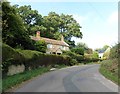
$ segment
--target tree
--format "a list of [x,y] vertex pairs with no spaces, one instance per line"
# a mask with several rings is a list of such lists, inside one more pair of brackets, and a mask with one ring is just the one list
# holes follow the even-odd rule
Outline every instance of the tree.
[[81,27],[77,22],[72,16],[73,15],[66,15],[62,14],[60,15],[54,12],[51,12],[47,15],[49,16],[45,16],[43,17],[44,27],[48,28],[47,29],[46,33],[47,31],[51,36],[48,37],[50,38],[59,39],[61,38],[57,36],[60,36],[62,34],[64,37],[66,42],[70,45],[72,44],[73,46],[75,45],[73,40],[72,42],[71,39],[73,36],[78,38],[82,38],[82,32],[80,32],[80,29]]
[[80,42],[78,43],[77,43],[76,47],[81,47],[85,49],[86,51],[88,48],[87,44]]
[[42,17],[39,13],[38,15],[38,11],[34,10],[33,11],[30,5],[28,6],[24,6],[18,7],[18,5],[14,5],[15,8],[17,8],[17,12],[21,17],[27,30],[30,32],[27,32],[31,35],[33,35],[37,30],[41,31],[41,36],[44,37],[55,39],[60,39],[61,34],[63,35],[66,42],[72,47],[76,46],[74,41],[71,41],[71,39],[73,36],[78,38],[82,38],[82,32],[80,32],[80,29],[81,27],[73,17],[72,15],[68,15],[62,14],[60,15],[54,12],[49,12],[48,16],[44,16]]
[[2,23],[3,29],[2,36],[3,42],[11,46],[12,47],[21,46],[26,49],[34,49],[32,43],[32,41],[29,37],[28,32],[27,34],[26,29],[23,23],[21,18],[20,17],[16,12],[15,8],[11,6],[9,2],[3,2],[2,5]]
[[74,48],[70,50],[75,53],[80,55],[84,55],[84,48],[80,47],[82,48]]
[[[33,33],[38,30],[40,30],[41,27],[40,26],[42,23],[42,17],[40,14],[39,15],[37,10],[32,10],[31,6],[30,5],[26,6],[27,5],[21,6],[19,8],[19,5],[15,5],[12,7],[16,8],[17,14],[21,16],[19,17],[21,17],[24,24],[29,34],[31,35],[35,34]],[[34,29],[35,31],[33,31]]]

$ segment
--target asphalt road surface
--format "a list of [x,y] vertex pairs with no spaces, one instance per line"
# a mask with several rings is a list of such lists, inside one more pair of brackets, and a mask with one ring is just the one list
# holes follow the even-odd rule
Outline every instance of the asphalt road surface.
[[35,78],[30,81],[30,82],[23,85],[15,90],[14,92],[118,92],[118,86],[109,80],[103,77],[99,72],[99,66],[101,65],[95,64],[93,65],[88,65],[76,66],[65,68],[58,70],[49,72]]

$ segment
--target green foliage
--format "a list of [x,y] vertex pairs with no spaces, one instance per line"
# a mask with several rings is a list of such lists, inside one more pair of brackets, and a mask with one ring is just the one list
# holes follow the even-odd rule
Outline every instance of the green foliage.
[[35,46],[35,50],[38,51],[45,53],[47,48],[47,46],[44,40],[38,40],[40,41],[36,41],[34,45]]
[[79,63],[78,62],[76,59],[72,59],[71,61],[71,65],[75,65]]
[[7,77],[2,79],[2,83],[3,87],[2,85],[2,91],[4,91],[18,84],[22,83],[22,82],[30,79],[38,75],[40,75],[44,73],[49,71],[49,67],[40,67],[42,68],[38,68],[30,71],[26,71],[22,73]]
[[88,47],[87,44],[80,42],[78,43],[77,43],[76,47],[79,48],[84,48],[85,50],[89,48]]
[[28,33],[32,35],[33,34],[37,31],[41,31],[41,36],[44,37],[56,39],[59,39],[60,37],[61,36],[57,36],[61,34],[65,37],[65,40],[67,43],[72,45],[73,41],[72,43],[71,38],[73,36],[75,37],[82,38],[82,32],[81,34],[80,29],[81,27],[73,17],[72,15],[68,15],[62,14],[60,15],[54,12],[49,12],[48,16],[44,16],[42,17],[39,13],[38,15],[38,11],[34,10],[33,11],[30,5],[26,6],[27,5],[18,7],[18,5],[14,5],[15,9],[16,7],[17,12],[20,16],[22,19],[24,23],[26,28],[27,28],[29,32]]
[[84,62],[97,62],[99,59],[98,55],[96,53],[94,54],[85,54],[84,57]]
[[2,24],[3,30],[2,28],[3,32],[2,30],[2,36],[3,42],[11,46],[11,47],[15,47],[19,45],[20,46],[21,46],[26,49],[34,49],[32,42],[32,41],[29,37],[28,32],[27,34],[26,29],[24,25],[20,16],[16,13],[16,9],[10,6],[11,5],[7,2],[3,2],[2,5]]
[[41,66],[46,66],[58,64],[59,65],[63,64],[67,65],[71,65],[71,58],[68,56],[62,55],[64,56],[57,55],[45,54],[37,51],[27,50],[16,50],[7,45],[3,44],[3,51],[4,49],[3,54],[2,70],[5,76],[8,70],[8,67],[11,65],[15,65],[24,64],[25,66],[25,68],[26,70],[33,69],[37,68]]
[[84,55],[84,53],[91,54],[93,54],[93,50],[87,46],[87,44],[80,42],[74,47],[77,48],[81,49],[81,53],[83,53],[80,55]]
[[117,58],[118,58],[118,55],[120,55],[119,51],[118,53],[119,46],[120,44],[117,44],[113,47],[112,48],[110,51],[110,55],[109,57],[110,59]]
[[98,60],[99,57],[98,52],[94,51],[92,55],[92,58],[97,58]]
[[84,48],[74,48],[70,50],[75,53],[80,55],[84,55]]
[[105,60],[100,63],[102,63],[100,69],[100,71],[104,76],[118,84],[118,79],[120,82],[120,78],[118,74],[118,58],[113,58],[115,59]]
[[119,58],[118,58],[120,54],[119,51],[119,44],[117,44],[110,49],[106,50],[105,56],[109,57],[108,56],[110,57],[108,58],[106,58],[108,59],[101,62],[102,63],[100,69],[100,71],[104,76],[118,84],[120,84],[117,82],[120,82],[120,78],[118,70],[119,68],[118,64],[119,66],[118,61],[119,63]]
[[75,60],[80,63],[81,62],[84,60],[84,56],[82,55],[80,55],[70,51],[64,51],[64,53],[62,53],[71,57],[71,59],[75,59],[74,62]]
[[11,47],[5,44],[2,44],[2,66],[3,76],[7,74],[4,74],[8,71],[8,67],[12,64],[16,65],[21,64],[22,64],[25,58],[24,58],[23,54],[17,51]]

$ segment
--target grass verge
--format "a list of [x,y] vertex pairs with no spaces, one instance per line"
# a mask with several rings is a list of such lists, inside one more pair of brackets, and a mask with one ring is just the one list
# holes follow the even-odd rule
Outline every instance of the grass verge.
[[[99,71],[100,71],[101,74],[108,79],[112,81],[118,85],[118,83],[120,81],[120,79],[118,79],[118,76],[114,75],[114,74],[104,68],[100,67]],[[119,81],[118,81],[119,80]]]
[[104,76],[118,85],[120,81],[120,79],[118,73],[118,58],[114,58],[114,59],[103,60],[101,63],[100,69],[99,70],[102,75],[103,73],[103,77]]
[[36,75],[40,75],[44,73],[49,71],[49,68],[47,67],[41,67],[43,68],[33,69],[35,70],[26,71],[22,73],[11,76],[10,76],[3,78],[2,83],[2,90],[3,92],[7,90],[8,89],[12,88],[12,87],[21,83],[32,78],[33,77],[38,76]]

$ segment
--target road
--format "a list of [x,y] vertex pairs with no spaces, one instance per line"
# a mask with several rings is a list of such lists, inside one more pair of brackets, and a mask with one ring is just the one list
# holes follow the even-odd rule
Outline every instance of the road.
[[28,83],[25,84],[15,90],[14,92],[118,92],[118,86],[109,80],[103,77],[99,72],[99,70],[98,70],[100,65],[96,64],[92,65],[86,65],[76,66],[65,68],[58,70],[46,73],[33,79],[33,80]]

